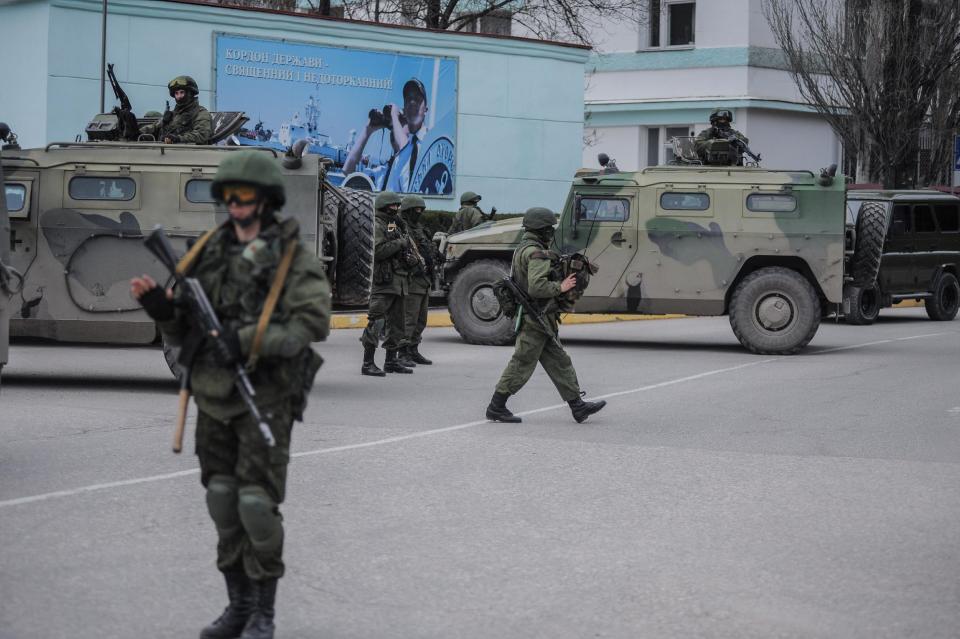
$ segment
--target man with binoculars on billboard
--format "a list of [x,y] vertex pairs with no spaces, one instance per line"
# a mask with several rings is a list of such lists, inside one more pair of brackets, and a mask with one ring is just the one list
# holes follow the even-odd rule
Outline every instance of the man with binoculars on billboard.
[[344,164],[343,171],[346,176],[356,170],[367,142],[372,134],[381,129],[390,129],[393,154],[383,183],[378,185],[378,189],[399,192],[414,192],[418,189],[411,182],[418,158],[425,117],[428,110],[426,102],[426,92],[423,83],[416,78],[412,78],[403,85],[403,109],[394,104],[385,105],[382,111],[371,109],[368,123],[352,147]]

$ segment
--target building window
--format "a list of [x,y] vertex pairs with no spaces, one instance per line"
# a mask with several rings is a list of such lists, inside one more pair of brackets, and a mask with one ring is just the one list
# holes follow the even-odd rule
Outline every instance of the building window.
[[648,143],[647,150],[647,166],[654,166],[658,165],[660,161],[659,154],[660,150],[659,139],[660,128],[652,127],[647,129],[647,139]]
[[648,11],[648,30],[646,46],[650,48],[671,47],[687,47],[695,44],[695,24],[696,4],[695,0],[649,0]]
[[83,177],[75,177],[70,180],[68,190],[70,198],[77,200],[109,200],[128,201],[133,199],[136,193],[136,185],[134,180],[130,178]]
[[690,193],[668,192],[661,195],[660,202],[661,208],[665,210],[692,210],[703,211],[708,209],[710,205],[710,197],[705,193]]
[[670,125],[672,126],[647,127],[646,166],[655,166],[673,163],[676,157],[673,151],[673,137],[691,137],[695,135],[693,125]]
[[473,18],[465,24],[462,31],[493,35],[510,36],[512,32],[512,19],[513,13],[508,10],[494,10],[482,16]]
[[192,203],[212,203],[215,201],[211,193],[211,188],[212,180],[204,179],[192,179],[187,182],[185,189],[185,196],[188,201]]

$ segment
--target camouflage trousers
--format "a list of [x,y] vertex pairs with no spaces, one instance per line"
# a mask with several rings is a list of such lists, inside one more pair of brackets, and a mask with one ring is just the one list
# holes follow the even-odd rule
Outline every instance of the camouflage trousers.
[[[530,321],[523,319],[516,341],[515,350],[496,387],[496,392],[514,395],[527,383],[539,362],[557,389],[563,400],[569,401],[580,397],[580,388],[576,373],[569,356],[563,348],[555,343],[553,339]],[[558,326],[555,318],[551,318],[552,328],[556,331]]]
[[360,339],[364,346],[371,346],[375,348],[379,345],[381,334],[385,332],[383,347],[387,350],[395,350],[406,345],[405,335],[404,302],[406,296],[384,293],[371,293],[369,302],[367,324]]
[[405,335],[407,344],[413,346],[419,345],[422,340],[422,334],[426,326],[428,317],[429,293],[410,293],[405,296],[404,309],[405,307]]
[[[204,412],[199,411],[196,434],[196,453],[199,459],[202,483],[208,490],[208,506],[218,530],[217,567],[223,572],[238,572],[242,570],[253,580],[282,577],[284,570],[282,555],[282,516],[278,508],[284,499],[293,418],[289,399],[259,408],[276,441],[275,446],[268,448],[254,419],[246,411],[234,417],[220,420]],[[248,523],[252,519],[244,512],[244,494],[252,492],[263,496],[255,506],[260,509],[255,524],[261,528],[265,525],[277,532],[280,540],[265,550],[252,540]],[[216,511],[211,504],[211,478],[216,486],[235,486],[234,495],[225,498],[222,493]]]

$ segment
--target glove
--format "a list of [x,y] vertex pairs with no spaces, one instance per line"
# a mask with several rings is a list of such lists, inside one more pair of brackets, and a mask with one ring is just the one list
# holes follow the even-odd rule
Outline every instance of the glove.
[[219,339],[212,339],[215,357],[220,364],[225,367],[230,367],[239,362],[242,356],[240,342],[236,331],[228,328],[224,328]]
[[174,303],[166,297],[166,292],[159,286],[149,290],[140,297],[139,302],[150,317],[155,321],[159,322],[168,321],[174,318]]

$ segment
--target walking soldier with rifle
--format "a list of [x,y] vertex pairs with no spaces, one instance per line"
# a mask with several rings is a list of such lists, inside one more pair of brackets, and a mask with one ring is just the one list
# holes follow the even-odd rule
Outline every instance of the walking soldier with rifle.
[[401,201],[400,212],[408,234],[415,246],[422,262],[411,269],[408,293],[405,297],[404,307],[405,311],[405,334],[406,342],[405,353],[408,360],[415,364],[430,365],[432,361],[423,356],[419,351],[422,335],[427,323],[428,315],[429,298],[435,268],[439,261],[435,244],[431,241],[420,222],[420,218],[426,207],[423,198],[417,195],[405,195]]
[[571,359],[559,341],[558,330],[561,304],[556,299],[577,287],[577,277],[573,272],[565,277],[557,277],[555,265],[560,256],[548,249],[553,239],[556,215],[547,208],[536,207],[528,210],[523,217],[524,234],[513,256],[510,276],[496,286],[495,290],[502,309],[510,316],[516,316],[518,328],[514,354],[502,374],[486,412],[487,420],[515,423],[522,421],[506,407],[507,398],[518,392],[530,378],[539,361],[562,397],[570,406],[574,418],[579,424],[606,406],[606,401],[584,402],[578,380]]
[[260,151],[231,152],[221,164],[210,189],[217,203],[230,213],[226,222],[202,236],[176,265],[160,228],[147,240],[147,246],[174,271],[177,287],[164,291],[147,275],[131,280],[131,291],[158,325],[166,342],[181,346],[180,362],[184,365],[199,410],[196,434],[196,447],[208,510],[218,533],[217,567],[224,574],[229,604],[220,617],[201,631],[200,639],[259,639],[274,637],[274,604],[278,580],[284,573],[282,554],[284,535],[279,505],[284,500],[292,423],[303,418],[307,395],[322,360],[311,347],[311,342],[324,339],[329,332],[330,290],[321,262],[301,244],[297,220],[277,215],[285,200],[283,179],[275,160]]

